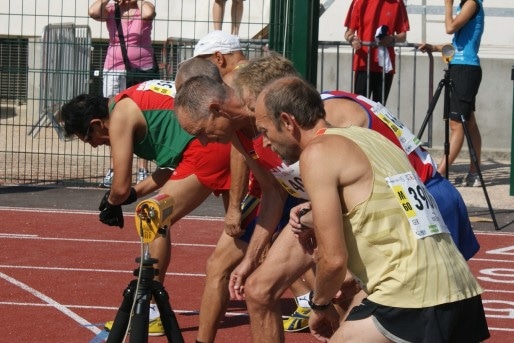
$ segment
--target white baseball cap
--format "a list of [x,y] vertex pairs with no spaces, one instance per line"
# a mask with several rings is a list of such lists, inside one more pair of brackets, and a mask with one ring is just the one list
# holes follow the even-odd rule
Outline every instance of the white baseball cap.
[[240,43],[238,38],[220,30],[216,30],[211,32],[199,40],[195,47],[193,57],[204,55],[208,55],[216,53],[214,52],[219,52],[222,54],[228,54],[232,52],[242,50]]

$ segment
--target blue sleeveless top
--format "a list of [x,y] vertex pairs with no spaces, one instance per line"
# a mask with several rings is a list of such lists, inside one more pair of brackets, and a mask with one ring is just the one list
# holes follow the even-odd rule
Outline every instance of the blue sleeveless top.
[[[475,1],[478,7],[477,11],[471,19],[460,29],[454,35],[452,43],[455,49],[455,54],[450,64],[460,64],[480,66],[480,61],[478,55],[481,39],[484,29],[484,12],[482,0],[467,0],[470,1]],[[457,13],[460,13],[462,2],[458,8]]]

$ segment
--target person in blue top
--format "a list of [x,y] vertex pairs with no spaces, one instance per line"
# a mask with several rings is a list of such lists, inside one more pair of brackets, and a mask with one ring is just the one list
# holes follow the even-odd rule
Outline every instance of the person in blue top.
[[[455,54],[449,64],[450,77],[454,84],[454,93],[450,99],[450,147],[447,166],[444,158],[437,170],[444,175],[447,169],[454,161],[460,152],[464,141],[464,129],[461,123],[461,111],[466,121],[471,143],[475,151],[477,160],[480,165],[481,147],[481,137],[475,116],[475,101],[482,78],[482,71],[478,54],[484,27],[484,17],[483,0],[461,0],[454,17],[453,12],[453,6],[454,0],[445,0],[445,25],[447,34],[454,34],[452,44],[455,50]],[[464,186],[481,186],[475,165],[470,161],[469,171],[460,183]],[[429,50],[442,52],[442,45],[421,44],[419,49],[424,52]]]

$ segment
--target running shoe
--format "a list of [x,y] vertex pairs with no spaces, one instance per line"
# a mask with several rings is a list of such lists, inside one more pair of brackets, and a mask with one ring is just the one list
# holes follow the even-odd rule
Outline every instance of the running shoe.
[[139,168],[136,179],[136,183],[139,183],[145,179],[149,176],[149,171],[143,168]]
[[481,185],[480,179],[478,173],[470,173],[468,172],[461,182],[461,185],[465,187],[480,187]]
[[285,332],[296,332],[304,330],[309,327],[309,316],[312,309],[298,306],[291,316],[287,317],[283,320],[283,327]]
[[[153,320],[150,320],[149,323],[148,336],[162,336],[165,334],[163,325],[160,317],[158,317]],[[104,324],[105,331],[109,332],[112,328],[114,322],[113,321],[109,321]]]
[[100,187],[105,188],[109,188],[111,187],[114,173],[113,169],[109,168],[106,173],[101,184],[100,183]]

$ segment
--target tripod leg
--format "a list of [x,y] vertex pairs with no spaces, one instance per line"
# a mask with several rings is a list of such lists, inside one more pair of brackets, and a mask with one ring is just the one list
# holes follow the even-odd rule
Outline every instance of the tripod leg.
[[432,116],[434,110],[441,92],[443,88],[444,84],[444,80],[440,80],[438,87],[433,95],[428,108],[427,113],[419,131],[417,136],[420,140],[429,121]]
[[178,322],[175,315],[169,302],[169,296],[163,285],[159,282],[153,279],[152,293],[160,312],[161,316],[161,320],[167,337],[169,342],[179,343],[183,343],[184,341]]
[[130,313],[132,306],[136,283],[132,281],[125,290],[123,294],[123,300],[120,306],[111,329],[108,336],[107,343],[120,343],[124,340],[130,317]]
[[478,175],[484,194],[495,229],[496,230],[500,230],[497,223],[494,211],[491,204],[485,184],[483,178],[479,162],[478,161],[475,150],[473,146],[467,126],[467,122],[461,111],[461,120],[463,127],[464,132],[468,145],[470,157],[474,165]]
[[149,313],[150,304],[151,296],[151,289],[148,283],[154,280],[147,281],[144,277],[141,281],[138,292],[136,295],[136,298],[133,316],[131,326],[130,343],[144,343],[148,342]]
[[[458,108],[463,129],[466,140],[468,145],[470,157],[476,169],[484,194],[493,223],[495,230],[499,230],[494,211],[491,204],[485,184],[483,178],[479,162],[478,161],[474,147],[471,140],[467,125],[467,121],[464,116],[461,108]],[[453,80],[449,80],[448,85],[448,91],[451,96],[456,96]],[[447,164],[447,171],[449,167]],[[458,104],[458,100],[456,103]],[[460,107],[460,103],[458,106]]]
[[449,164],[450,144],[449,135],[450,137],[450,132],[449,128],[450,124],[450,91],[449,70],[446,70],[444,79],[446,87],[445,86],[444,107],[444,113],[443,118],[445,127],[444,136],[445,137],[444,142],[444,154],[445,158],[444,162],[445,170],[445,178],[448,179],[449,177]]

